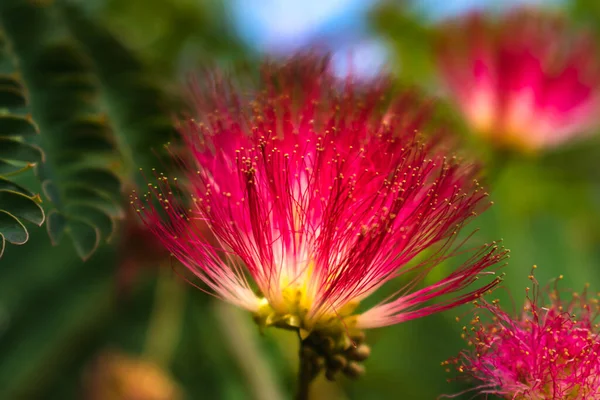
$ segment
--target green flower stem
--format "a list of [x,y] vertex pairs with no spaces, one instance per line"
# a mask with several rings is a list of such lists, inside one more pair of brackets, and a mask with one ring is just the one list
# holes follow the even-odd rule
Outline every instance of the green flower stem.
[[299,355],[299,365],[297,391],[295,399],[298,400],[308,400],[309,396],[310,386],[312,382],[318,374],[319,370],[316,366],[310,351],[306,351],[307,349],[301,340]]
[[163,368],[168,368],[180,338],[183,322],[183,318],[186,302],[186,289],[179,281],[173,277],[170,269],[166,268],[161,268],[156,286],[153,309],[147,332],[144,355],[149,359],[155,362]]
[[222,301],[214,301],[213,306],[215,315],[220,326],[223,340],[231,353],[235,358],[245,378],[254,399],[261,400],[282,400],[284,397],[276,384],[276,380],[257,343],[257,330],[255,325],[246,313]]

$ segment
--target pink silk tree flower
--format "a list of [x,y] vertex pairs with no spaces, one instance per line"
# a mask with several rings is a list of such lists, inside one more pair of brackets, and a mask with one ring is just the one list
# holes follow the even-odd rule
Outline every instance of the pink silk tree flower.
[[[463,328],[471,349],[463,352],[459,357],[442,364],[455,364],[462,377],[470,378],[478,383],[477,391],[484,394],[493,394],[508,399],[539,400],[579,400],[600,398],[600,342],[598,326],[595,322],[598,315],[598,301],[589,297],[586,289],[583,294],[573,293],[571,301],[565,302],[561,300],[556,284],[549,292],[549,304],[539,304],[544,300],[539,291],[537,283],[531,274],[530,278],[534,283],[533,294],[528,287],[526,302],[521,315],[514,318],[500,308],[498,303],[477,302],[478,309],[470,329]],[[491,322],[483,322],[480,316],[481,311],[491,315]]]
[[583,136],[599,125],[598,112],[600,108],[600,64],[596,58],[597,51],[589,33],[573,31],[561,17],[527,8],[513,10],[496,21],[477,13],[449,22],[439,30],[438,61],[442,77],[466,120],[474,130],[487,137],[500,147],[514,148],[523,152],[534,152],[558,146]]
[[[477,169],[446,153],[440,137],[428,141],[416,133],[427,118],[423,106],[413,106],[413,97],[406,96],[387,107],[384,99],[388,86],[385,82],[353,83],[351,76],[343,83],[330,74],[327,61],[311,56],[300,56],[283,65],[265,64],[261,89],[242,91],[231,82],[210,76],[194,87],[195,116],[180,121],[179,130],[192,159],[182,162],[187,172],[184,184],[159,175],[159,184],[150,185],[150,193],[132,199],[144,222],[172,253],[219,298],[250,311],[261,326],[277,326],[298,331],[303,340],[312,335],[331,337],[345,349],[360,340],[362,329],[380,327],[415,319],[471,301],[497,283],[499,278],[487,269],[505,257],[506,251],[493,243],[476,249],[463,265],[434,282],[424,280],[431,270],[458,251],[453,244],[462,225],[488,205],[486,195],[474,179]],[[394,295],[360,314],[355,312],[361,301],[394,278],[403,279]],[[204,224],[212,232],[209,239],[199,231]],[[487,278],[483,284],[470,286],[481,277]],[[189,201],[177,200],[179,192]]]

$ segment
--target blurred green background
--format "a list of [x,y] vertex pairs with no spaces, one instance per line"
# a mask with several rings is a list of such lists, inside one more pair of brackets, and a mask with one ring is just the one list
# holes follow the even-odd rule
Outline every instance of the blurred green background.
[[[40,228],[26,222],[30,242],[19,247],[8,244],[0,261],[0,399],[92,399],[91,384],[102,377],[102,354],[114,352],[155,361],[173,380],[187,399],[289,399],[295,386],[297,340],[292,333],[269,330],[260,336],[249,315],[219,303],[182,281],[171,268],[175,261],[151,251],[132,226],[128,208],[128,193],[139,178],[138,167],[162,169],[161,144],[174,139],[170,117],[180,109],[180,89],[187,73],[208,64],[234,68],[254,63],[267,53],[278,58],[304,46],[323,45],[332,50],[336,66],[343,75],[350,59],[358,73],[369,76],[384,68],[393,72],[402,85],[415,85],[435,96],[439,93],[430,35],[438,20],[477,7],[496,11],[515,2],[469,1],[435,1],[303,0],[89,0],[83,1],[1,0],[0,20],[18,66],[6,52],[2,74],[18,71],[27,86],[31,112],[41,132],[32,141],[45,149],[45,166],[37,172],[45,187],[30,169],[10,179],[41,195],[49,224]],[[532,264],[538,264],[537,279],[543,283],[564,273],[564,287],[579,290],[588,281],[593,290],[600,290],[600,142],[596,137],[537,158],[512,158],[498,173],[490,189],[495,205],[469,225],[466,230],[479,229],[472,241],[477,244],[502,238],[511,255],[503,287],[497,295],[510,307],[512,297],[518,309]],[[457,393],[467,386],[451,381],[439,362],[457,354],[464,344],[460,337],[462,323],[454,320],[469,310],[464,308],[367,333],[373,350],[364,379],[354,382],[342,378],[332,383],[320,378],[314,389],[314,399],[434,399],[443,393]],[[600,8],[594,0],[537,2],[538,6],[562,9],[577,24],[600,27]],[[459,134],[469,136],[451,104],[439,99],[447,118],[462,127]],[[62,131],[81,126],[88,137],[72,139]],[[485,161],[491,150],[476,142],[472,150]],[[115,176],[125,185],[124,193],[112,190]],[[91,209],[95,211],[93,223],[80,217]],[[9,102],[4,80],[0,100]],[[108,170],[97,169],[113,158]],[[59,245],[53,246],[46,229]],[[96,188],[113,194],[104,197]],[[441,267],[451,269],[456,260]]]

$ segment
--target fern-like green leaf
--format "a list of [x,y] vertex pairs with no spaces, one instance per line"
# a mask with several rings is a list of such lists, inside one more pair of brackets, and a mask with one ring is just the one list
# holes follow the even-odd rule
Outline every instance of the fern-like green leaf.
[[156,165],[164,151],[165,145],[177,138],[173,125],[171,112],[176,101],[164,88],[160,81],[144,63],[107,29],[72,4],[64,8],[69,26],[83,46],[93,62],[102,83],[103,93],[109,113],[117,128],[117,137],[126,162],[124,174],[131,180],[135,177],[139,177],[138,167],[149,168]]
[[[64,218],[65,223],[59,225],[72,240],[76,251],[82,259],[87,259],[96,249],[103,239],[109,239],[114,229],[114,217],[121,217],[118,205],[120,201],[120,181],[116,174],[111,171],[111,166],[119,163],[119,159],[115,157],[118,152],[107,117],[99,109],[94,79],[89,62],[73,42],[64,41],[48,46],[37,61],[36,70],[44,79],[40,90],[45,96],[43,121],[48,123],[49,135],[52,135],[52,143],[48,145],[53,156],[52,163],[41,175],[44,179],[44,188],[53,188],[45,192],[56,206],[56,212]],[[87,188],[96,200],[89,203],[84,200],[68,195],[67,191],[73,186]],[[113,205],[114,213],[106,213],[94,203],[108,200]],[[51,232],[53,239],[60,238],[64,232]],[[49,233],[58,227],[48,225]]]
[[43,161],[43,153],[38,147],[26,142],[25,137],[37,134],[38,130],[27,109],[28,105],[27,93],[16,69],[16,62],[6,39],[0,32],[0,258],[3,253],[7,242],[18,245],[26,243],[29,237],[29,233],[22,221],[27,221],[39,226],[43,224],[45,218],[43,210],[39,204],[39,197],[8,179],[28,169],[31,165]]
[[[109,239],[115,228],[115,219],[122,217],[121,181],[115,172],[122,161],[109,119],[101,105],[99,83],[92,62],[71,36],[56,5],[51,2],[32,2],[21,0],[7,0],[0,8],[0,15],[23,67],[24,76],[31,92],[33,113],[41,128],[41,146],[44,150],[45,158],[32,146],[26,146],[13,138],[0,138],[0,147],[8,149],[0,151],[0,171],[11,168],[1,162],[4,153],[8,152],[19,160],[30,158],[41,162],[37,169],[44,193],[54,206],[48,216],[47,230],[52,242],[56,244],[65,236],[70,238],[78,255],[85,260],[95,252],[99,244]],[[23,132],[28,132],[25,127],[21,127],[22,121],[8,120],[4,124],[20,127]],[[5,85],[8,93],[15,88],[0,81],[0,101],[3,97],[2,89]]]

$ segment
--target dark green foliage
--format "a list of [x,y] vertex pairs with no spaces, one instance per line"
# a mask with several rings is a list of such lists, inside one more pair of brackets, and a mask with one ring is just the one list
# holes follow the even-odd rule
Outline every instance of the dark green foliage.
[[[47,47],[38,58],[36,68],[40,77],[39,91],[40,95],[40,116],[46,135],[53,137],[48,146],[48,162],[39,170],[46,194],[56,207],[51,213],[58,213],[59,218],[49,218],[47,226],[52,238],[59,238],[62,234],[61,229],[72,238],[77,253],[85,260],[95,251],[101,240],[110,238],[114,227],[113,219],[120,217],[120,180],[110,168],[119,163],[118,151],[108,119],[99,106],[97,83],[90,63],[74,42],[58,42]],[[65,194],[70,187],[85,188],[94,193],[91,203]],[[97,202],[110,202],[115,214],[107,214],[104,208],[98,207]],[[57,225],[53,224],[61,218],[65,220]]]
[[35,164],[43,161],[43,154],[40,148],[26,142],[29,136],[37,134],[38,130],[30,115],[28,108],[28,94],[16,68],[16,60],[10,50],[9,43],[0,31],[0,259],[3,254],[6,242],[19,245],[26,243],[29,238],[29,233],[23,222],[27,221],[40,226],[44,221],[44,212],[40,205],[40,198],[18,184],[11,181],[13,176],[29,169]]
[[371,12],[371,20],[373,27],[379,35],[388,41],[393,61],[392,66],[399,67],[392,72],[396,72],[401,83],[420,86],[430,84],[435,76],[435,62],[433,58],[433,40],[434,33],[431,27],[425,25],[405,7],[393,2],[383,2]]
[[[121,160],[111,125],[100,103],[98,82],[92,63],[66,30],[58,29],[51,25],[63,23],[55,6],[41,2],[10,1],[4,4],[1,15],[9,35],[14,41],[16,54],[20,57],[25,77],[31,90],[34,115],[39,122],[42,134],[41,144],[46,152],[46,157],[39,166],[38,173],[46,196],[55,207],[48,214],[47,229],[53,242],[57,244],[64,235],[70,236],[77,253],[83,260],[90,257],[101,242],[110,239],[115,227],[115,219],[121,217],[121,183],[115,172]],[[33,150],[28,148],[16,153],[22,158],[34,156]],[[74,196],[72,191],[84,191],[87,196],[83,197]],[[25,28],[36,24],[36,29]]]
[[164,90],[164,82],[148,70],[138,57],[105,28],[73,5],[64,8],[68,23],[74,34],[80,41],[93,61],[101,81],[107,107],[117,129],[119,143],[126,156],[125,172],[133,182],[139,176],[138,167],[154,167],[166,153],[164,145],[178,138],[173,128],[173,117],[175,98]]

